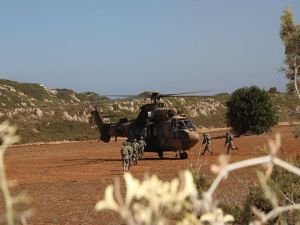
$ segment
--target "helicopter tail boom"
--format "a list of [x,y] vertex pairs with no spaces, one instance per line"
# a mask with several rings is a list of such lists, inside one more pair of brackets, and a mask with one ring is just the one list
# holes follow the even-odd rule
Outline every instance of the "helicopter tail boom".
[[109,135],[110,125],[111,124],[105,124],[103,119],[99,112],[97,110],[93,110],[91,113],[94,119],[94,120],[98,127],[100,134],[100,140],[101,140],[106,143],[110,141],[111,136]]

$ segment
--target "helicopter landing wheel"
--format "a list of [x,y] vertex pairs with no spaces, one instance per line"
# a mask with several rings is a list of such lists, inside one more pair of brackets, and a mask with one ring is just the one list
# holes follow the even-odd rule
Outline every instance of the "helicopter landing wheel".
[[161,160],[163,157],[163,151],[158,151],[158,155]]
[[188,158],[188,154],[186,152],[182,152],[181,154],[180,152],[180,159],[187,159]]

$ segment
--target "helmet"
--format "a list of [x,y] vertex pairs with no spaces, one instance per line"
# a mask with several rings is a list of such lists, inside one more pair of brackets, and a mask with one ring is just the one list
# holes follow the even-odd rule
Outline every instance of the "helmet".
[[143,140],[143,136],[141,136],[140,139]]
[[138,141],[136,140],[138,139],[134,139],[134,142]]

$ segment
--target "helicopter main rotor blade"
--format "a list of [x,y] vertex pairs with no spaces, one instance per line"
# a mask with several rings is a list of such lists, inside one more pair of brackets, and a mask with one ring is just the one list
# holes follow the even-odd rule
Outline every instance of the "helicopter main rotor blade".
[[202,90],[204,91],[200,91],[186,92],[176,93],[164,94],[158,95],[161,97],[173,97],[180,96],[187,97],[200,96],[198,95],[188,95],[190,94],[203,93],[215,91],[216,90]]
[[128,95],[122,94],[107,94],[109,95],[104,95],[107,96],[110,100],[125,99],[133,99],[142,98],[141,96],[137,95],[130,95],[126,94]]
[[163,97],[198,97],[202,95],[190,95],[193,94],[197,94],[209,92],[216,91],[214,90],[203,90],[199,91],[185,92],[175,93],[161,94],[157,91],[148,91],[137,95],[127,94],[107,94],[103,96],[106,96],[118,98],[149,98],[155,101],[158,100]]
[[164,98],[167,97],[165,98],[171,97],[169,98],[176,97],[199,97],[210,96],[208,95],[165,95],[161,96],[158,97],[162,97]]
[[103,96],[117,97],[137,97],[137,95],[130,95],[116,94],[108,94]]

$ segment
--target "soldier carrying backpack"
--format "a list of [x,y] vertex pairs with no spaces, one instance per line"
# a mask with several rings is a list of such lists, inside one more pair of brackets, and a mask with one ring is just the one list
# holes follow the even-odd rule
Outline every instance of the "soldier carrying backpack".
[[138,140],[139,148],[139,159],[143,159],[144,150],[146,146],[146,142],[144,141],[143,136],[141,136],[139,142]]
[[202,150],[202,147],[205,143],[205,146],[203,152],[202,151],[201,155],[204,155],[206,151],[209,151],[211,155],[212,154],[211,145],[211,136],[210,138],[209,134],[203,133],[203,139],[201,147]]
[[127,143],[125,142],[124,142],[122,147],[121,148],[121,155],[122,161],[123,171],[125,172],[129,171],[129,152],[127,147]]
[[238,150],[238,147],[235,147],[233,143],[233,135],[231,133],[227,132],[226,131],[225,139],[226,137],[225,142],[224,148],[226,148],[226,144],[227,146],[227,154],[229,154],[230,149],[233,150]]

